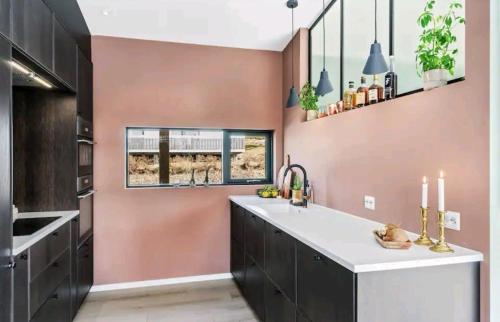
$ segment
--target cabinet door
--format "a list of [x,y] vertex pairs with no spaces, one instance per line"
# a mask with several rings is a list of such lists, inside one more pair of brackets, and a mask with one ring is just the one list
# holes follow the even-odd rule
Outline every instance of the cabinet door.
[[244,254],[242,246],[235,241],[231,241],[231,248],[230,269],[235,281],[242,290],[244,287],[245,270],[244,263]]
[[78,302],[81,306],[93,283],[93,239],[89,238],[78,250],[78,268],[77,266],[78,274]]
[[78,101],[78,114],[87,121],[92,122],[93,120],[93,65],[85,56],[79,49],[78,52],[78,95],[77,93]]
[[16,267],[14,271],[14,290],[15,288],[14,297],[14,322],[28,322],[30,317],[29,300],[29,276],[28,253],[24,252],[16,257]]
[[297,304],[299,309],[313,322],[355,322],[355,274],[336,263],[326,258],[309,247],[301,243],[297,243]]
[[76,90],[77,74],[77,48],[76,43],[73,39],[60,24],[55,18],[54,21],[54,70],[56,74],[72,88]]
[[266,284],[265,302],[266,304],[266,315],[265,322],[291,322],[295,321],[295,313],[296,315],[295,305],[286,298],[278,288],[277,288],[268,280]]
[[295,241],[292,237],[270,224],[266,224],[266,271],[271,278],[286,295],[291,301],[295,301]]
[[48,69],[52,71],[53,63],[53,28],[52,13],[42,0],[15,0],[11,2],[12,6],[12,36],[14,43]]
[[37,312],[34,316],[31,322],[67,322],[71,321],[70,310],[70,282],[68,277],[63,281],[55,291],[53,291],[49,298]]
[[266,279],[265,274],[261,270],[251,258],[247,256],[245,260],[246,267],[245,282],[245,294],[247,302],[254,311],[258,318],[263,321],[265,317],[265,301],[264,299]]
[[71,315],[73,319],[75,317],[79,306],[77,293],[78,287],[78,272],[77,268],[78,260],[78,251],[79,229],[79,217],[77,217],[72,220],[71,225],[71,233],[70,256],[71,259],[70,264],[71,267],[70,272],[70,289],[71,297],[70,295],[71,309]]
[[245,213],[244,209],[235,203],[231,202],[231,239],[235,241],[241,245],[243,245],[244,241],[244,233],[245,217]]
[[11,305],[12,289],[12,270],[8,267],[11,261],[12,249],[12,219],[11,206],[12,202],[11,189],[11,121],[11,73],[9,62],[11,58],[11,46],[7,41],[0,37],[0,286],[0,321],[9,321],[12,313]]
[[263,268],[265,260],[264,256],[265,252],[265,221],[251,213],[246,214],[245,231],[245,249],[246,253],[250,255],[256,262],[258,264]]
[[10,39],[11,35],[11,7],[10,0],[0,0],[0,33],[6,37],[6,38]]

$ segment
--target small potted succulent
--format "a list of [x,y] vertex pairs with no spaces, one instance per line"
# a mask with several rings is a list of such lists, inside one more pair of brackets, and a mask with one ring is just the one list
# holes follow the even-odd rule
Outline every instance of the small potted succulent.
[[442,15],[437,15],[434,11],[436,4],[436,0],[428,0],[425,6],[424,11],[419,17],[417,21],[418,25],[423,29],[419,39],[419,44],[416,51],[417,70],[419,75],[423,77],[424,86],[424,90],[428,90],[446,85],[447,84],[448,74],[454,75],[456,60],[458,49],[454,46],[458,40],[453,30],[458,26],[465,23],[465,19],[456,13],[463,8],[462,4],[454,0],[449,4],[447,12]]
[[315,89],[308,81],[303,87],[300,94],[300,104],[301,108],[307,112],[307,121],[313,120],[318,118],[318,112],[319,108],[317,102],[318,104],[318,98],[315,93]]
[[292,203],[294,204],[302,202],[303,197],[303,193],[302,189],[303,185],[302,181],[300,177],[296,175],[294,178],[292,186]]

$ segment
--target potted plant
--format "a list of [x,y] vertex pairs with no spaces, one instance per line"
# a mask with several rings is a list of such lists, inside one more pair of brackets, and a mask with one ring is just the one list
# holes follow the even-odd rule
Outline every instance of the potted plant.
[[454,0],[449,4],[447,12],[443,15],[437,15],[434,11],[437,0],[428,0],[425,6],[424,11],[419,17],[417,21],[418,25],[423,29],[419,39],[419,44],[416,51],[417,69],[419,76],[423,76],[424,86],[424,90],[428,90],[446,85],[449,74],[454,75],[456,60],[458,49],[453,46],[457,41],[457,37],[454,33],[454,29],[461,24],[465,24],[465,19],[458,15],[456,11],[463,8],[462,4]]
[[307,111],[307,121],[313,120],[318,117],[318,110],[319,110],[317,102],[318,102],[318,97],[316,96],[314,87],[308,82],[303,86],[300,95],[300,104],[303,110]]
[[299,176],[296,175],[294,178],[292,186],[292,203],[295,204],[302,202],[303,197],[302,186],[303,188],[302,181]]

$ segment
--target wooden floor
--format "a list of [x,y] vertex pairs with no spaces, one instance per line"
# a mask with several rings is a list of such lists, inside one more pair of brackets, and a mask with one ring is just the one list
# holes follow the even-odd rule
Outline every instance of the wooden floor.
[[245,302],[232,280],[221,280],[219,281],[203,282],[177,285],[108,292],[90,293],[81,308],[74,322],[206,322],[257,321],[252,312]]

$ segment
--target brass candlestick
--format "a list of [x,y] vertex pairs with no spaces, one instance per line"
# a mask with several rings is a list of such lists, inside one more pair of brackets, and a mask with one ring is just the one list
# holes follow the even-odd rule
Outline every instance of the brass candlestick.
[[438,217],[439,233],[439,237],[438,241],[434,246],[430,247],[430,250],[435,252],[442,253],[450,252],[454,252],[454,250],[449,247],[445,240],[445,231],[444,233],[445,225],[445,212],[443,211],[438,211]]
[[428,208],[425,208],[421,207],[421,226],[422,224],[421,234],[418,239],[414,241],[415,244],[423,246],[433,246],[434,242],[429,238],[427,229],[428,227]]

